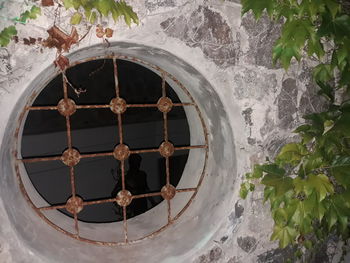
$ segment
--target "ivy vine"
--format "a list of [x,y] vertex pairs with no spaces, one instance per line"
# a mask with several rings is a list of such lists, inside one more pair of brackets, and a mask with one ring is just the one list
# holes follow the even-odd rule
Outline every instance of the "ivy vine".
[[[24,12],[18,17],[12,19],[10,20],[14,22],[14,24],[19,23],[24,24],[30,19],[35,19],[41,14],[41,10],[40,7],[34,5],[34,6],[31,7],[31,9]],[[0,46],[3,47],[7,46],[9,44],[13,37],[17,35],[17,30],[15,25],[10,25],[12,26],[5,27],[0,33]]]
[[[264,202],[269,202],[274,225],[271,240],[278,240],[281,248],[291,245],[297,247],[296,256],[309,263],[307,256],[315,252],[315,246],[323,242],[331,235],[337,235],[345,242],[349,239],[350,207],[350,102],[348,98],[350,87],[350,17],[345,2],[333,0],[242,0],[242,15],[251,11],[257,20],[266,12],[271,20],[283,23],[281,35],[274,46],[272,55],[274,63],[279,62],[287,70],[294,59],[298,61],[308,57],[318,61],[318,65],[313,69],[313,77],[319,88],[319,94],[325,96],[329,100],[328,110],[320,113],[315,113],[304,116],[305,123],[293,131],[299,135],[300,141],[284,145],[274,159],[262,164],[256,164],[250,173],[245,174],[246,179],[241,185],[240,196],[245,199],[249,192],[254,190],[256,184],[262,184],[264,188]],[[343,94],[340,102],[335,102],[335,93]]]
[[[133,23],[138,24],[139,22],[137,14],[133,10],[124,0],[64,0],[41,0],[41,6],[33,5],[30,10],[28,10],[23,13],[17,18],[10,19],[14,24],[3,29],[0,33],[0,46],[3,47],[7,46],[13,38],[17,35],[16,23],[26,24],[28,19],[36,19],[41,13],[41,7],[44,7],[57,6],[55,14],[57,15],[63,6],[67,10],[74,10],[70,18],[70,24],[73,26],[77,25],[83,22],[92,26],[96,26],[97,36],[102,38],[103,36],[110,37],[113,35],[113,31],[109,28],[104,29],[103,35],[100,34],[101,26],[96,23],[104,18],[107,19],[111,16],[116,23],[122,16],[125,22],[129,27]],[[46,46],[51,47],[54,45],[46,45]],[[50,35],[49,29],[48,30]]]

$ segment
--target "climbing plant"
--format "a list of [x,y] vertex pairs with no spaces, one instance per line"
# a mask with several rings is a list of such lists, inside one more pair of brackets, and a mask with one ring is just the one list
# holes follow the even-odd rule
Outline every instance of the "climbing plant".
[[[29,19],[35,19],[41,14],[41,10],[40,7],[34,5],[28,10],[24,12],[18,17],[10,19],[14,24],[19,23],[25,24]],[[10,25],[12,26],[5,27],[0,33],[0,46],[3,47],[7,46],[10,42],[13,37],[17,35],[16,25]]]
[[[19,39],[16,27],[18,23],[22,24],[26,24],[29,19],[35,19],[41,14],[42,8],[55,7],[55,15],[53,23],[47,28],[48,38],[45,39],[41,38],[36,39],[31,37],[22,39],[25,45],[37,44],[47,48],[53,48],[57,49],[57,58],[53,63],[63,71],[69,64],[69,60],[61,53],[68,52],[72,45],[77,44],[84,38],[92,27],[96,27],[96,36],[104,40],[109,46],[108,38],[113,37],[113,30],[110,28],[105,28],[99,24],[105,19],[113,18],[114,22],[118,22],[119,18],[123,17],[126,24],[130,27],[132,23],[139,23],[138,17],[131,7],[123,0],[41,0],[40,6],[34,5],[28,10],[23,13],[17,18],[12,18],[8,19],[14,24],[2,29],[0,33],[0,46],[5,47],[13,40],[18,43]],[[69,10],[70,18],[71,30],[70,34],[63,31],[60,27],[58,20],[63,9]],[[80,38],[78,31],[75,26],[82,23],[88,26],[88,32]]]
[[[299,141],[287,144],[282,147],[276,157],[261,164],[256,164],[250,173],[245,174],[245,180],[241,185],[240,196],[245,199],[249,192],[254,190],[256,184],[262,184],[264,188],[264,201],[270,203],[272,217],[274,221],[274,226],[271,240],[278,240],[281,248],[291,245],[297,248],[296,255],[305,259],[305,253],[315,251],[315,246],[323,242],[331,235],[337,235],[345,241],[349,239],[350,207],[350,102],[348,98],[350,87],[350,18],[346,1],[326,0],[242,0],[242,15],[251,11],[257,20],[265,13],[273,21],[283,23],[281,34],[274,46],[272,55],[274,63],[280,63],[287,71],[293,60],[300,61],[304,58],[308,58],[318,61],[318,65],[313,69],[313,77],[319,88],[319,94],[325,96],[329,101],[328,109],[323,112],[310,114],[304,117],[305,123],[293,131],[299,135]],[[342,94],[341,101],[335,99],[335,94]]]

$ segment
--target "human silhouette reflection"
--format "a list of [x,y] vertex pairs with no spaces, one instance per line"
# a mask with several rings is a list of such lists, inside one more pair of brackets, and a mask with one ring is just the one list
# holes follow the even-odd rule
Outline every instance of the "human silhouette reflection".
[[[129,165],[129,169],[125,176],[125,188],[133,194],[131,195],[136,195],[148,193],[150,192],[147,182],[147,175],[144,171],[140,170],[142,159],[141,155],[135,154],[131,154],[128,160]],[[147,200],[151,201],[151,207],[155,206],[156,203],[152,197],[147,198],[140,198],[134,199],[131,203],[127,208],[127,216],[128,218],[136,216],[145,212],[148,210],[148,204]],[[119,173],[117,177],[117,183],[111,194],[114,199],[120,190],[122,190],[121,174]],[[116,214],[122,216],[122,210],[115,202],[116,208]]]

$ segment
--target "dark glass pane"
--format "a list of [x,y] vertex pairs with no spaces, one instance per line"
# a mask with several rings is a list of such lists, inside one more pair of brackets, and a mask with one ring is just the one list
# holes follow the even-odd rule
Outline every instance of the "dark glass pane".
[[36,189],[40,194],[49,204],[53,205],[58,204],[62,204],[66,203],[67,199],[72,195],[71,190],[69,171],[69,168],[60,161],[50,161],[48,162],[26,163],[25,166],[30,179]]
[[40,111],[30,111],[28,115],[24,126],[22,138],[22,156],[25,157],[45,156],[56,155],[60,155],[67,147],[66,124],[65,118],[56,111],[50,110],[42,110]]
[[162,91],[161,87],[162,83],[162,79],[158,75],[152,71],[140,65],[127,61],[122,60],[118,60],[118,72],[121,96],[130,104],[136,104],[157,103],[158,99],[162,96]]
[[109,104],[112,98],[116,97],[115,88],[113,65],[113,61],[107,59],[105,60],[98,60],[92,61],[85,63],[80,64],[67,70],[67,77],[75,89],[80,89],[85,91],[78,96],[68,84],[68,93],[71,98],[78,104]]
[[82,109],[75,112],[71,117],[72,141],[73,146],[77,148],[81,153],[94,152],[98,152],[113,151],[115,145],[119,143],[119,136],[118,129],[117,116],[109,109]]
[[124,139],[125,143],[129,145],[130,149],[157,148],[158,148],[161,143],[164,139],[163,132],[163,114],[156,108],[128,108],[126,112],[123,115],[123,123]]
[[[79,109],[70,117],[72,140],[72,145],[82,153],[91,153],[112,152],[115,146],[120,142],[117,117],[108,107],[101,109]],[[29,111],[23,132],[22,147],[22,155],[26,157],[60,155],[67,147],[66,119],[54,110]],[[114,198],[121,189],[121,179],[120,162],[111,156],[95,158],[82,158],[74,168],[76,193],[85,201]],[[111,99],[116,96],[112,60],[98,60],[81,64],[72,68],[67,71],[67,76],[70,82],[75,88],[87,90],[78,97],[71,87],[67,87],[69,95],[78,105],[101,104],[109,104]],[[122,114],[122,126],[124,143],[132,149],[139,149],[158,148],[164,139],[163,114],[155,107],[128,107],[126,112]],[[158,75],[150,70],[132,62],[117,60],[118,68],[120,95],[130,104],[156,103],[162,95],[161,85],[162,81]],[[131,155],[125,163],[125,173],[126,187],[133,195],[137,195],[146,193],[159,192],[166,182],[165,159],[157,152],[137,155]],[[47,202],[54,205],[65,203],[72,194],[69,173],[69,168],[60,161],[50,161],[26,164],[26,169],[32,182],[37,190]],[[78,215],[79,220],[87,222],[110,222],[122,220],[122,209],[113,202],[103,204],[86,206]],[[176,145],[189,145],[190,141],[188,124],[183,107],[174,107],[168,114],[168,132],[170,141]],[[62,87],[62,76],[60,75],[48,84],[35,101],[33,105],[56,105],[63,96]],[[188,157],[188,151],[179,151],[170,157],[170,183],[176,187],[180,179]],[[160,203],[164,199],[157,197],[135,199],[127,208],[127,217],[131,218],[148,210]],[[176,103],[181,102],[175,93],[167,83],[166,94]],[[62,213],[72,217],[65,209],[60,209]]]
[[33,106],[46,106],[50,105],[55,107],[58,103],[63,97],[63,83],[62,76],[63,75],[59,74],[53,80],[49,82],[47,86],[43,89],[35,100],[33,104]]
[[168,129],[169,139],[175,146],[179,146],[190,145],[189,128],[187,121],[186,115],[184,110],[183,107],[173,107],[171,111],[168,114]]

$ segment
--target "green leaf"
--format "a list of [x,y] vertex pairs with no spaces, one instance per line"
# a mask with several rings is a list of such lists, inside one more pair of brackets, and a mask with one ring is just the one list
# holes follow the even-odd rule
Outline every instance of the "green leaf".
[[250,191],[254,191],[255,189],[255,185],[251,183],[247,182],[245,182],[241,184],[240,191],[239,193],[241,198],[244,199],[246,198],[249,192]]
[[115,4],[114,0],[100,0],[99,2],[98,0],[96,7],[97,9],[102,15],[107,17],[112,10],[114,9],[115,5]]
[[13,36],[17,35],[17,31],[15,26],[11,26],[4,28],[0,33],[0,46],[3,47],[7,46],[12,38]]
[[80,0],[73,0],[72,2],[74,9],[78,10],[80,7],[81,5],[82,7],[82,1]]
[[345,188],[350,189],[350,156],[336,156],[333,161],[331,165],[331,172],[333,176],[334,176],[338,183],[345,187]]
[[252,178],[256,179],[261,178],[263,174],[263,170],[261,165],[255,164],[252,172],[247,174],[246,173],[246,178],[249,179],[254,179]]
[[332,194],[334,193],[334,189],[332,184],[330,183],[329,179],[326,175],[322,174],[315,175],[311,174],[307,178],[305,186],[305,192],[308,196],[309,195],[315,190],[317,194],[319,202],[320,201],[322,201],[327,195]]
[[300,126],[292,132],[297,133],[299,133],[304,132],[310,130],[311,126],[312,125],[306,124]]
[[323,157],[321,153],[317,151],[316,151],[311,154],[304,157],[303,162],[300,168],[299,174],[305,176],[312,172],[314,170],[320,168],[322,168],[324,164],[324,161]]
[[90,16],[89,17],[89,21],[92,25],[93,24],[96,22],[97,18],[97,13],[96,12],[92,12]]
[[336,15],[340,10],[340,5],[336,2],[332,0],[326,0],[325,3],[327,7],[331,13],[333,19],[334,19]]
[[299,143],[290,143],[283,146],[283,147],[277,156],[275,160],[277,164],[294,164],[294,165],[300,162],[301,158],[307,154],[308,154],[308,152],[305,146]]
[[288,215],[285,209],[281,208],[278,208],[274,211],[273,216],[274,220],[276,225],[280,226],[284,226],[287,225],[288,219]]
[[276,164],[275,166],[269,165],[268,172],[264,171],[267,173],[261,181],[261,183],[267,186],[269,186],[274,187],[276,192],[276,196],[279,196],[284,194],[288,191],[292,189],[293,189],[293,179],[285,175],[285,170],[281,168],[279,168]]
[[308,1],[310,0],[305,0],[300,2],[299,9],[300,9],[299,14],[300,17],[306,16],[310,17],[313,21],[316,20],[318,14],[324,12],[325,6],[323,0],[316,0]]
[[111,13],[114,20],[116,22],[120,16],[124,16],[125,23],[130,26],[132,22],[138,24],[139,20],[137,15],[133,10],[131,6],[127,5],[125,1],[122,1],[116,2],[113,0],[101,0],[97,2],[96,7],[97,9],[103,16],[108,17],[110,13]]
[[341,78],[339,82],[340,87],[341,86],[345,86],[350,87],[350,63],[346,63],[346,65],[344,67],[342,72],[341,73]]
[[273,233],[271,237],[271,240],[279,240],[279,245],[281,248],[285,248],[286,247],[290,244],[293,244],[298,233],[297,232],[295,229],[289,226],[285,226],[283,227],[276,225],[275,225]]
[[277,165],[275,164],[265,164],[260,166],[263,172],[270,174],[272,174],[278,176],[284,176],[285,174],[285,170]]
[[273,49],[273,62],[276,63],[278,59],[279,60],[280,60],[283,67],[286,71],[289,68],[291,60],[294,56],[299,62],[301,57],[300,50],[300,48],[299,48],[295,45],[292,43],[283,44],[279,40]]
[[242,7],[242,15],[250,10],[252,10],[253,13],[256,19],[259,19],[261,16],[264,10],[266,9],[270,17],[274,8],[274,1],[270,0],[258,0],[260,1],[252,0],[243,0],[241,1]]
[[304,203],[304,207],[313,218],[317,218],[320,222],[322,220],[326,211],[326,206],[325,208],[324,202],[319,202],[317,195],[315,191],[313,191],[311,195],[310,195],[303,201]]
[[304,248],[310,249],[314,246],[313,245],[312,241],[308,240],[307,240],[302,244],[306,247]]
[[334,90],[332,86],[328,84],[324,83],[320,81],[317,81],[318,86],[320,87],[320,91],[317,93],[320,95],[324,95],[333,102],[334,100]]
[[333,18],[330,12],[324,12],[322,16],[322,22],[317,33],[321,37],[326,36],[334,38],[337,42],[346,37],[350,35],[350,16],[345,14],[338,16],[333,19]]
[[326,214],[326,219],[328,224],[328,228],[330,231],[332,227],[338,222],[339,230],[344,233],[347,229],[348,225],[348,219],[350,215],[350,210],[347,206],[346,200],[344,200],[343,196],[339,195],[337,195],[332,198],[329,203],[330,205]]
[[32,6],[32,9],[31,7],[29,18],[34,19],[41,14],[41,8],[36,6]]
[[332,68],[330,64],[320,64],[314,68],[313,72],[313,76],[315,80],[317,83],[322,82],[320,83],[325,83],[333,78]]
[[70,21],[71,24],[74,25],[80,24],[80,23],[82,19],[82,14],[78,12],[75,12],[71,18]]
[[63,2],[63,6],[67,9],[71,8],[72,6],[73,8],[73,1],[75,0],[62,0]]
[[[127,5],[125,1],[121,1],[117,3],[116,4],[117,8],[114,10],[119,10],[119,13],[124,16],[124,19],[127,25],[130,26],[132,22],[136,24],[140,23],[137,15],[133,10],[131,6]],[[113,12],[113,17],[115,21],[117,20],[117,16],[116,18]]]
[[296,193],[297,194],[303,193],[304,192],[305,180],[299,177],[297,177],[293,179],[293,182],[294,190]]
[[15,21],[19,22],[24,24],[25,23],[30,19],[35,19],[41,14],[41,10],[40,8],[36,6],[32,6],[30,10],[26,11],[25,12],[21,14],[19,19],[15,19]]

